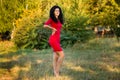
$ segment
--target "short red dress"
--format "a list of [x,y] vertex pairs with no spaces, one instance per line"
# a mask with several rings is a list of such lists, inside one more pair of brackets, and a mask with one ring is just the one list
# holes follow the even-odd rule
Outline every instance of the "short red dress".
[[60,34],[62,26],[61,22],[59,20],[57,23],[55,22],[50,18],[51,19],[47,19],[49,20],[45,22],[45,25],[50,25],[50,26],[55,28],[57,31],[54,33],[56,34],[50,35],[49,40],[50,41],[48,41],[54,52],[61,51],[62,51],[62,49],[60,43]]

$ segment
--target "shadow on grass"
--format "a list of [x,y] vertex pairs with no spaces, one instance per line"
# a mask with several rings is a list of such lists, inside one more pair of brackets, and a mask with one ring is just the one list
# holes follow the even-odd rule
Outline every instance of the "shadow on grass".
[[[84,51],[78,52],[76,51],[70,54],[71,57],[69,58],[73,59],[69,61],[68,59],[67,62],[69,62],[64,64],[65,68],[64,66],[63,70],[64,68],[62,76],[65,75],[69,76],[70,77],[72,78],[69,80],[119,80],[120,78],[120,53],[116,52],[112,52],[112,53],[108,51],[104,52],[103,51],[99,52],[94,52],[90,50],[86,51]],[[67,64],[70,64],[70,66],[67,66]],[[68,54],[66,57],[69,56]],[[78,54],[77,56],[75,55]]]
[[[52,73],[51,74],[52,70],[52,65],[49,63],[53,62],[48,58],[50,56],[45,57],[48,59],[41,58],[45,55],[43,51],[43,53],[39,51],[27,50],[18,50],[18,51],[14,53],[4,54],[0,54],[0,59],[3,61],[0,61],[0,69],[3,70],[1,69],[6,69],[8,73],[13,74],[13,72],[14,72],[19,75],[15,76],[13,75],[14,79],[17,80],[22,80],[26,79],[31,80],[37,80],[42,77],[45,77],[47,73],[48,74],[51,75]],[[17,68],[19,69],[16,69]]]
[[62,76],[66,75],[72,78],[69,80],[119,80],[120,78],[120,72],[118,72],[115,70],[111,71],[111,69],[119,69],[112,66],[110,67],[106,67],[109,66],[108,64],[100,65],[99,62],[93,63],[95,62],[92,63],[88,64],[90,63],[82,64],[75,66],[76,68],[79,67],[83,68],[85,70],[83,71],[78,70],[80,69],[75,70],[77,69],[66,67],[65,70],[66,71],[68,72],[64,72],[63,70],[64,74],[63,72]]

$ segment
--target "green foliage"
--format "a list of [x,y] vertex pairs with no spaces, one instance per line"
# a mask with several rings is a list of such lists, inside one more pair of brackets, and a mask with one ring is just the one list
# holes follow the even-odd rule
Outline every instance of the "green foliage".
[[120,7],[120,0],[115,0],[115,1]]
[[[49,4],[49,6],[45,5],[44,5],[46,9],[43,9],[43,7],[40,7],[40,9],[37,9],[38,7],[37,6],[33,6],[32,2],[30,7],[27,8],[30,10],[24,10],[22,15],[20,16],[21,18],[16,21],[16,28],[14,32],[14,35],[13,40],[16,44],[18,47],[27,48],[35,48],[39,49],[48,48],[48,40],[50,33],[51,32],[46,29],[41,28],[43,27],[42,22],[44,22],[46,18],[44,18],[49,16],[47,15],[46,14],[47,11],[49,15],[48,8],[51,5],[50,3],[47,3],[51,1],[48,1],[46,4]],[[90,39],[91,33],[85,29],[87,25],[84,23],[86,23],[88,19],[87,16],[85,18],[84,12],[80,11],[80,8],[82,11],[83,6],[82,2],[78,0],[77,2],[73,0],[71,1],[66,1],[70,3],[70,5],[68,6],[64,5],[65,3],[62,5],[61,6],[63,9],[63,10],[65,17],[65,23],[63,27],[63,33],[61,37],[61,40],[62,46],[67,47],[65,46],[71,45],[71,46],[75,44],[78,41],[85,42]],[[43,6],[44,1],[42,1],[42,3],[36,5]],[[64,7],[68,8],[66,10],[65,12]],[[37,7],[36,9],[33,9],[31,8],[36,7]],[[58,2],[54,2],[52,3],[56,3]],[[27,0],[26,3],[28,4]],[[78,5],[81,4],[81,6]],[[46,15],[43,15],[44,14]],[[66,32],[68,33],[65,33]]]
[[61,42],[64,47],[69,46],[73,46],[76,42],[80,41],[78,42],[85,42],[92,38],[93,34],[94,35],[92,31],[91,30],[87,30],[86,27],[88,25],[84,24],[87,22],[88,18],[87,17],[79,16],[76,17],[76,15],[72,15],[74,16],[70,17],[70,19],[67,19],[65,24],[64,27],[63,35],[61,37]]
[[61,43],[63,47],[72,46],[77,42],[77,37],[74,35],[73,35],[71,31],[63,31],[61,35]]
[[91,30],[81,29],[83,30],[69,31],[67,32],[66,30],[61,37],[61,42],[63,46],[63,47],[72,46],[77,42],[85,43],[86,42],[95,37],[94,36],[94,35],[92,30]]
[[37,39],[38,41],[38,45],[37,43],[38,47],[35,48],[40,49],[44,49],[49,48],[48,39],[50,35],[51,31],[47,29],[39,29],[38,33],[39,31]]
[[[63,33],[61,37],[61,42],[64,47],[69,46],[73,46],[76,42],[80,41],[78,42],[85,42],[89,40],[93,36],[93,32],[90,30],[88,30],[86,29],[88,25],[86,24],[89,19],[87,15],[82,11],[80,11],[83,5],[84,7],[84,4],[81,5],[81,7],[77,4],[81,4],[79,3],[74,3],[73,1],[72,9],[69,10],[70,13],[66,12],[65,13],[65,23],[63,27],[64,27],[64,29]],[[75,5],[76,4],[78,5]],[[76,6],[78,7],[75,7]]]
[[118,5],[120,5],[118,0],[90,0],[86,3],[88,4],[87,11],[88,9],[88,13],[90,17],[90,18],[88,22],[88,24],[90,24],[94,26],[100,25],[105,26],[111,26],[109,27],[114,28],[114,32],[117,37],[120,36],[120,32],[119,27],[116,26],[120,25],[120,6]]
[[15,20],[16,19],[20,17],[20,13],[22,13],[23,9],[24,8],[22,3],[24,2],[22,0],[18,1],[20,0],[11,0],[13,1],[9,0],[1,0],[0,3],[0,11],[1,9],[0,14],[0,33],[5,33],[3,32],[10,31],[11,32],[13,28],[13,23]]
[[119,13],[119,8],[115,1],[113,0],[90,0],[86,3],[88,4],[87,10],[89,11],[87,11],[90,17],[90,18],[88,23],[92,25],[101,25],[105,26],[108,25],[112,25],[116,22],[116,18]]
[[114,27],[114,31],[116,36],[119,37],[120,37],[120,27]]
[[76,43],[79,42],[84,43],[88,41],[93,38],[94,38],[94,35],[92,30],[90,30],[82,29],[82,30],[68,31],[63,32],[61,36],[61,42],[63,47],[72,46]]
[[84,9],[85,4],[80,0],[76,0],[76,1],[74,0],[70,0],[72,1],[68,1],[67,3],[71,3],[70,4],[66,6],[65,4],[65,2],[62,6],[66,7],[65,11],[63,7],[63,9],[65,17],[65,23],[63,27],[63,32],[61,36],[61,42],[63,47],[72,46],[77,42],[79,41],[81,42],[85,42],[89,40],[91,36],[93,36],[91,31],[87,30],[86,31],[87,24],[86,24],[89,18],[88,17],[85,13],[83,9]]
[[[118,0],[83,0],[85,1],[81,0],[47,0],[17,0],[11,1],[1,0],[0,6],[1,10],[0,15],[0,32],[4,32],[8,30],[10,31],[13,30],[13,34],[14,34],[13,40],[19,47],[28,48],[36,48],[40,49],[44,48],[48,48],[48,44],[47,41],[50,34],[50,31],[47,31],[47,29],[42,29],[43,24],[42,23],[46,20],[48,19],[49,12],[50,8],[54,5],[58,5],[62,8],[64,15],[65,19],[65,23],[63,26],[63,32],[61,36],[61,42],[63,46],[71,45],[71,47],[75,43],[79,41],[81,42],[85,42],[89,40],[93,35],[93,33],[88,25],[88,24],[92,26],[98,25],[107,26],[115,25],[119,25],[120,20],[119,15],[120,9]],[[15,21],[15,30],[12,28],[14,27],[13,24]],[[90,29],[85,29],[88,28]]]
[[[13,40],[18,47],[21,48],[35,48],[40,49],[47,48],[48,46],[47,39],[50,33],[50,31],[48,31],[42,28],[43,26],[43,21],[41,19],[40,10],[36,10],[32,11],[33,12],[27,10],[23,16],[22,14],[22,18],[17,20],[16,23],[16,27],[13,33]],[[37,15],[34,15],[35,14]]]

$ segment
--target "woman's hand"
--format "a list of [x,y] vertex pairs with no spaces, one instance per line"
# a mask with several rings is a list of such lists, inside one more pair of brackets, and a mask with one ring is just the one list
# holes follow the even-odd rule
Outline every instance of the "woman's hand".
[[54,28],[52,30],[52,35],[54,35],[57,30]]

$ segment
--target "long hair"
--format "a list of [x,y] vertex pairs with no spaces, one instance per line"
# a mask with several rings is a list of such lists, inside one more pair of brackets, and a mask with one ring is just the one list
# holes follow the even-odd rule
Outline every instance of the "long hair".
[[58,17],[58,18],[62,24],[64,23],[63,18],[63,14],[61,8],[58,6],[57,5],[53,6],[50,10],[50,16],[49,14],[50,18],[52,18],[53,21],[57,23],[58,21],[55,16],[54,13],[55,9],[58,8],[59,8],[60,12],[59,16]]

